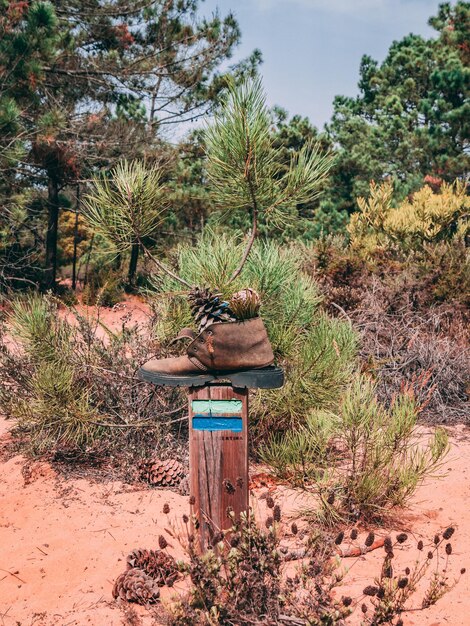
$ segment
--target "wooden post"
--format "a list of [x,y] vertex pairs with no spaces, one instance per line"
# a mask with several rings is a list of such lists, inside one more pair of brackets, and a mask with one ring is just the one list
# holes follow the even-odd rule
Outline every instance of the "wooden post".
[[191,510],[199,521],[198,537],[201,552],[210,547],[213,534],[231,526],[231,521],[227,515],[227,508],[231,507],[237,517],[244,511],[248,510],[249,503],[248,478],[248,389],[238,389],[226,384],[210,383],[203,387],[192,387],[189,391],[190,475],[190,492],[195,500]]

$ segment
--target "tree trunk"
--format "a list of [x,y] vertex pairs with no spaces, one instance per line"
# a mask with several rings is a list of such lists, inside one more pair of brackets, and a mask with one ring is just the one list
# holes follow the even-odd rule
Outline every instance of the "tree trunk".
[[135,279],[137,268],[138,259],[139,253],[139,247],[140,249],[139,243],[132,243],[131,254],[128,272],[128,287],[132,289],[135,285]]
[[75,290],[76,288],[77,275],[76,271],[77,261],[78,235],[79,214],[80,200],[80,187],[77,183],[76,198],[75,220],[74,231],[74,242],[73,253],[72,276],[72,289]]
[[46,238],[45,269],[45,286],[49,289],[55,289],[56,284],[57,264],[57,248],[58,230],[59,208],[59,188],[58,181],[54,178],[49,178],[48,185],[48,222]]

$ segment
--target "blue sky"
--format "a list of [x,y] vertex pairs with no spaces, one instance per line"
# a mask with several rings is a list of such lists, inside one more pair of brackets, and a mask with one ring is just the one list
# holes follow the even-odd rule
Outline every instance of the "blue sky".
[[356,95],[360,60],[365,53],[379,60],[384,58],[391,43],[411,32],[428,37],[435,33],[427,24],[428,18],[437,13],[439,0],[206,0],[201,6],[201,13],[209,15],[218,7],[222,15],[231,10],[237,18],[242,32],[242,42],[234,56],[234,61],[243,58],[255,48],[260,48],[265,62],[261,67],[269,105],[277,104],[288,110],[290,114],[299,113],[308,117],[320,128],[331,116],[334,95]]

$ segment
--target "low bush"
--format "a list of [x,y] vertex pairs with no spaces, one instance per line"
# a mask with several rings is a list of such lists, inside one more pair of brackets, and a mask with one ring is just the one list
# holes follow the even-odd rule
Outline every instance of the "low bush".
[[425,245],[420,251],[404,255],[395,248],[384,248],[380,254],[364,260],[342,240],[337,237],[324,239],[306,250],[305,270],[315,278],[323,291],[325,306],[330,313],[341,319],[349,319],[361,337],[359,353],[363,369],[375,378],[380,399],[389,403],[403,386],[418,381],[422,383],[419,400],[426,396],[427,403],[421,417],[430,422],[448,422],[464,419],[469,416],[470,326],[469,302],[470,286],[470,256],[463,240],[453,236],[452,240]]
[[423,443],[417,425],[418,408],[411,389],[395,398],[389,409],[377,401],[373,384],[362,376],[354,382],[343,398],[338,413],[311,412],[304,426],[283,436],[275,435],[261,451],[262,459],[270,465],[278,476],[317,496],[315,503],[307,514],[326,525],[330,525],[359,520],[382,520],[394,506],[403,506],[423,480],[437,471],[448,449],[447,435],[443,429],[437,429],[427,442]]
[[[242,287],[250,286],[258,292],[261,298],[261,315],[265,323],[278,363],[284,367],[286,374],[286,384],[282,390],[258,393],[253,397],[252,414],[257,420],[260,431],[283,430],[302,423],[311,408],[335,408],[342,391],[350,380],[356,364],[357,336],[349,323],[333,319],[321,311],[321,297],[314,281],[302,271],[303,254],[290,245],[283,248],[273,242],[256,242],[240,276],[229,286],[229,280],[235,268],[243,242],[240,237],[208,231],[201,238],[196,247],[182,245],[174,252],[174,263],[180,275],[191,284],[216,286],[226,298]],[[178,285],[160,276],[155,284],[154,306],[158,312],[158,336],[164,342],[175,336],[182,326],[192,325],[188,304]]]
[[111,307],[123,300],[124,296],[124,285],[123,280],[120,274],[114,271],[110,271],[105,269],[100,269],[102,270],[91,273],[86,284],[83,289],[82,296],[82,302],[86,305],[96,305],[106,307]]
[[172,608],[169,618],[169,626],[208,626],[246,624],[264,624],[268,626],[278,624],[341,624],[343,618],[351,612],[348,604],[334,599],[333,590],[339,583],[331,574],[335,568],[325,551],[323,564],[318,571],[310,571],[291,579],[283,575],[284,556],[281,551],[280,517],[275,522],[271,516],[266,521],[267,530],[262,530],[257,526],[252,510],[237,521],[231,513],[233,526],[227,531],[214,534],[214,548],[200,555],[196,549],[194,538],[188,529],[187,549],[189,562],[181,563],[181,570],[190,577],[191,587],[190,593]]
[[373,181],[370,185],[370,193],[368,198],[361,197],[357,199],[359,211],[352,215],[348,228],[352,248],[364,256],[374,252],[374,248],[386,248],[393,244],[406,252],[419,250],[428,244],[450,239],[456,234],[463,238],[468,234],[469,226],[470,201],[467,195],[467,182],[458,180],[452,185],[444,183],[437,193],[427,184],[397,207],[392,207],[393,186],[389,180],[378,185]]
[[177,451],[180,456],[184,456],[178,441],[178,432],[169,422],[180,416],[185,402],[176,391],[155,388],[138,380],[135,375],[139,366],[158,351],[156,344],[149,340],[151,330],[138,327],[129,328],[124,318],[121,331],[113,332],[99,321],[99,309],[94,317],[87,317],[72,309],[59,310],[57,301],[50,296],[31,295],[15,300],[2,328],[0,356],[0,400],[4,414],[14,420],[17,433],[32,454],[48,454],[63,458],[89,454],[121,459],[123,470],[133,479],[137,459],[159,452],[164,459]]
[[[453,551],[450,540],[454,533],[454,527],[448,528],[428,545],[421,541],[417,544],[417,557],[410,567],[395,564],[395,553],[410,540],[404,532],[383,540],[384,553],[379,562],[379,574],[365,585],[358,597],[352,597],[340,592],[350,570],[338,555],[342,543],[348,542],[343,531],[334,541],[321,534],[309,542],[298,567],[286,563],[294,556],[281,542],[298,533],[294,523],[289,532],[284,531],[279,507],[274,505],[273,516],[268,516],[264,530],[257,527],[252,511],[236,522],[232,513],[232,526],[226,531],[214,534],[214,547],[201,555],[197,552],[187,516],[183,516],[186,532],[187,560],[179,562],[180,571],[190,578],[191,587],[169,611],[167,622],[170,626],[233,626],[253,624],[297,626],[344,626],[349,623],[359,623],[355,612],[360,613],[362,626],[403,626],[403,616],[409,611],[423,610],[434,604],[459,582],[459,576],[452,580],[448,573],[449,560]],[[364,540],[368,546],[375,540],[372,532]],[[412,606],[418,594],[422,596],[420,604]]]

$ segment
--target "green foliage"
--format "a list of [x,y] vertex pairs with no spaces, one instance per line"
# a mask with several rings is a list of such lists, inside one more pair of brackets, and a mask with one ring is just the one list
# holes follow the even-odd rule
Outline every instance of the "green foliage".
[[[6,244],[0,247],[0,269],[14,261],[15,272],[5,272],[7,285],[30,280],[29,266],[46,267],[47,272],[38,274],[46,288],[56,288],[57,258],[57,223],[62,204],[58,198],[59,186],[67,196],[67,187],[112,167],[118,160],[144,157],[158,162],[169,148],[160,138],[162,126],[190,120],[204,113],[216,101],[225,81],[216,68],[231,55],[240,38],[239,27],[232,14],[204,19],[198,15],[199,2],[195,0],[143,3],[131,7],[127,1],[111,3],[91,0],[86,9],[72,0],[59,4],[39,1],[13,3],[3,0],[0,4],[0,67],[5,68],[0,86],[0,202],[10,204],[11,197],[28,191],[37,199],[47,199],[40,214],[27,211],[18,236],[16,231],[10,234],[9,214],[0,216],[0,229],[8,235]],[[258,53],[231,69],[237,76],[256,69],[261,57]],[[36,256],[32,255],[25,239],[35,237]]]
[[165,211],[167,207],[164,188],[162,182],[162,171],[155,166],[151,167],[140,161],[122,161],[108,174],[94,180],[93,188],[83,201],[82,212],[90,227],[104,236],[115,245],[118,250],[126,250],[132,245],[153,234],[163,222]]
[[69,445],[73,447],[82,448],[92,443],[99,437],[100,427],[96,425],[96,412],[93,408],[89,398],[90,390],[84,385],[78,383],[72,361],[72,348],[73,330],[69,325],[57,318],[55,308],[47,301],[35,295],[14,302],[11,325],[14,334],[21,342],[32,365],[31,378],[26,382],[27,394],[18,398],[11,406],[19,425],[30,432],[33,450],[40,453],[50,449],[54,445]]
[[213,187],[213,195],[217,203],[227,211],[231,209],[248,210],[254,216],[280,223],[285,221],[291,207],[310,200],[318,194],[331,166],[331,155],[322,154],[320,145],[309,141],[299,151],[292,153],[287,168],[283,163],[283,150],[275,146],[271,131],[271,117],[265,102],[265,96],[260,79],[242,82],[239,86],[230,85],[227,96],[220,111],[216,113],[214,120],[206,132],[207,173]]
[[438,37],[427,39],[411,34],[392,44],[384,61],[380,63],[365,55],[361,62],[359,84],[360,94],[356,97],[336,96],[334,103],[334,113],[328,128],[331,140],[339,146],[338,157],[332,177],[329,195],[338,208],[353,209],[355,197],[366,195],[368,180],[380,181],[389,176],[400,182],[395,188],[395,200],[401,200],[421,186],[425,177],[429,175],[451,182],[456,178],[464,178],[469,168],[468,141],[469,98],[468,61],[467,42],[469,38],[469,22],[470,3],[459,0],[452,7],[448,2],[441,5],[437,16],[429,21],[438,32]]
[[309,483],[321,477],[330,460],[334,461],[331,446],[331,441],[336,431],[335,416],[332,412],[321,410],[309,412],[301,429],[289,429],[283,434],[276,434],[272,436],[268,444],[261,448],[261,454],[263,461],[269,465],[272,470],[279,478],[288,480],[295,488],[302,488]]
[[356,367],[357,337],[355,332],[349,324],[332,318],[322,313],[316,313],[309,322],[308,327],[304,329],[290,325],[285,329],[278,329],[281,342],[287,339],[288,356],[280,363],[285,367],[286,379],[284,386],[276,392],[258,392],[253,402],[254,409],[261,421],[260,428],[262,432],[270,432],[274,426],[277,430],[285,430],[302,424],[311,409],[331,409],[336,406],[343,390],[350,380]]
[[464,182],[456,181],[451,185],[444,183],[438,192],[433,191],[430,186],[426,185],[414,194],[411,199],[405,200],[394,209],[392,205],[393,186],[389,181],[378,185],[371,183],[369,198],[358,197],[359,211],[352,215],[348,229],[354,250],[362,250],[368,253],[373,252],[376,247],[398,246],[404,250],[422,250],[425,243],[431,244],[444,240],[451,240],[453,235],[464,239],[469,230],[470,202],[466,193],[468,185]]
[[[292,424],[302,422],[311,407],[333,407],[354,369],[357,338],[349,324],[330,318],[319,311],[321,299],[314,281],[302,271],[303,258],[301,249],[293,246],[282,247],[274,242],[256,241],[240,275],[232,283],[230,278],[236,265],[243,242],[242,237],[208,230],[200,238],[196,246],[182,245],[175,252],[177,272],[189,283],[215,285],[227,300],[237,290],[248,286],[256,290],[261,298],[260,314],[264,321],[277,359],[286,369],[287,380],[284,388],[273,392],[262,392],[253,398],[252,411],[261,421],[261,429],[275,427],[283,430]],[[177,283],[169,279],[160,277],[154,286],[157,290],[156,300],[159,313],[157,328],[159,338],[164,341],[173,338],[182,326],[190,325],[191,318],[184,294],[177,295]]]
[[389,408],[377,402],[373,384],[364,378],[358,378],[344,395],[338,413],[313,411],[305,424],[298,430],[283,437],[275,436],[261,452],[263,459],[272,466],[277,474],[316,494],[319,499],[319,508],[308,513],[326,525],[348,520],[354,521],[359,517],[368,520],[383,519],[392,507],[405,505],[419,484],[439,468],[448,450],[447,435],[443,429],[437,429],[427,443],[423,443],[417,424],[418,408],[410,391],[397,396]]
[[6,327],[0,327],[0,401],[4,415],[13,420],[14,430],[26,451],[33,454],[67,454],[76,460],[80,455],[91,454],[104,459],[108,454],[107,464],[116,462],[118,472],[128,479],[135,479],[135,464],[157,450],[163,458],[177,454],[178,442],[164,416],[169,402],[174,420],[174,407],[183,402],[171,391],[156,395],[153,388],[137,380],[134,375],[139,366],[156,353],[155,345],[149,340],[150,327],[129,327],[124,320],[120,329],[113,331],[100,322],[99,308],[95,316],[87,317],[72,308],[60,311],[57,301],[48,296],[31,295],[12,301],[12,311],[6,315]]
[[82,292],[82,303],[86,305],[95,305],[99,307],[112,307],[119,302],[123,300],[124,295],[123,280],[119,273],[103,269],[92,273]]

